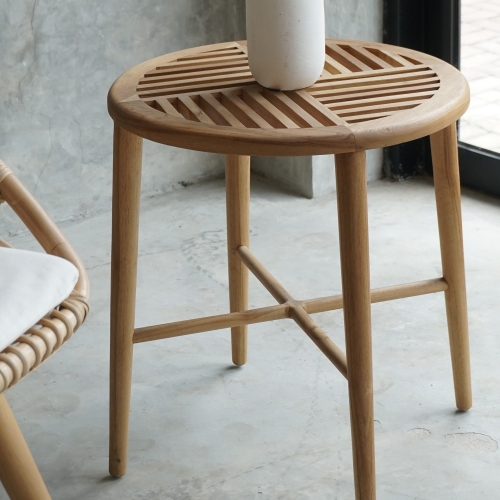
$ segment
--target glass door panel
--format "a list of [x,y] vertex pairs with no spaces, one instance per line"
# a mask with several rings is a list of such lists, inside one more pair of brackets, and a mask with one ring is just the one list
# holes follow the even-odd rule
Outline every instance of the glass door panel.
[[500,153],[500,0],[461,0],[461,57],[460,66],[461,70],[468,80],[471,88],[471,102],[470,107],[460,122],[460,141],[495,152]]

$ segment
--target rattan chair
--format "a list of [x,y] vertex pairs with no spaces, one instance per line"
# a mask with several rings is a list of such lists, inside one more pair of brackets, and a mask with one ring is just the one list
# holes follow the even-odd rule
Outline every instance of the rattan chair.
[[[30,323],[26,331],[13,341],[9,340],[8,332],[0,331],[0,359],[0,479],[11,500],[48,500],[50,496],[3,393],[29,374],[61,347],[81,325],[87,316],[89,290],[88,277],[82,262],[68,241],[34,198],[5,164],[0,160],[0,203],[7,202],[49,255],[17,250],[0,249],[0,262],[11,277],[2,286],[15,289],[20,297],[16,307],[28,298],[39,297],[39,304],[30,299],[30,306],[18,317],[23,319],[18,322],[16,317],[7,319],[5,324],[24,328],[26,322]],[[52,305],[37,318],[32,318],[47,301],[49,294],[53,301],[57,294],[50,294],[47,290],[55,290],[53,282],[56,277],[53,268],[60,273],[57,292],[66,296],[56,305]],[[8,261],[15,261],[16,254],[9,252],[15,252],[35,265],[39,262],[43,264],[39,272],[30,273],[30,269],[21,263],[17,271],[8,265]],[[32,275],[32,283],[38,283],[39,287],[27,289],[25,295],[19,294],[20,284],[14,279],[18,276]],[[13,311],[20,308],[6,306],[10,299],[8,292],[0,306],[0,319],[13,315]],[[0,247],[11,247],[6,241],[0,240]],[[18,335],[14,328],[9,335]],[[11,343],[5,347],[6,341]],[[35,305],[41,305],[37,310]]]

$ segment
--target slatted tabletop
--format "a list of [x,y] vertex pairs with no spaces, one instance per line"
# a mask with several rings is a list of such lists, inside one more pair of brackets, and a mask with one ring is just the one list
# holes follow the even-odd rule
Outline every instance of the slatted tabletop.
[[326,43],[325,68],[319,80],[309,88],[295,91],[279,91],[263,88],[253,79],[248,64],[246,42],[233,42],[189,49],[157,58],[135,67],[122,75],[111,88],[108,101],[110,114],[120,126],[140,136],[159,142],[192,149],[224,153],[262,155],[320,154],[352,151],[395,144],[427,135],[443,128],[459,118],[468,106],[469,94],[467,83],[458,70],[436,58],[403,48],[374,43],[328,39]]

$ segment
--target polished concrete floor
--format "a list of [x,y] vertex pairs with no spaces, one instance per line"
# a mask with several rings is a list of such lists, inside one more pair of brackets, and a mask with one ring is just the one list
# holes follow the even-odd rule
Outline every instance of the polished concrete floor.
[[[110,213],[66,225],[64,229],[88,266],[92,288],[92,310],[88,321],[61,352],[7,394],[54,500],[135,499],[139,500],[234,499],[347,500],[354,499],[347,390],[346,382],[301,330],[290,320],[251,326],[249,363],[240,369],[231,366],[229,331],[218,331],[135,346],[128,474],[117,481],[107,476],[108,406],[108,326],[110,251]],[[466,191],[463,201],[473,372],[474,408],[467,413],[455,412],[443,296],[438,294],[373,305],[374,370],[378,498],[383,500],[500,499],[500,300],[500,202]],[[227,312],[224,183],[219,181],[198,185],[145,201],[142,208],[137,326]],[[256,179],[253,183],[251,238],[253,251],[298,299],[340,293],[339,260],[335,195],[310,200],[294,197]],[[439,246],[432,184],[424,179],[397,183],[379,181],[369,186],[372,286],[377,287],[440,276]],[[318,314],[317,320],[343,348],[342,312]],[[255,280],[251,281],[251,306],[262,306],[276,303]],[[17,236],[15,246],[31,248],[29,239]]]

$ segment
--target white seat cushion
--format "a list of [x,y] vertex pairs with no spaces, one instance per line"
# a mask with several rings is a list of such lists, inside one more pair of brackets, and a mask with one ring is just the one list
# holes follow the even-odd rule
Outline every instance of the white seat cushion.
[[6,248],[0,248],[0,352],[37,323],[44,316],[68,297],[72,291],[78,279],[79,273],[75,266],[69,262],[61,258],[36,252]]

